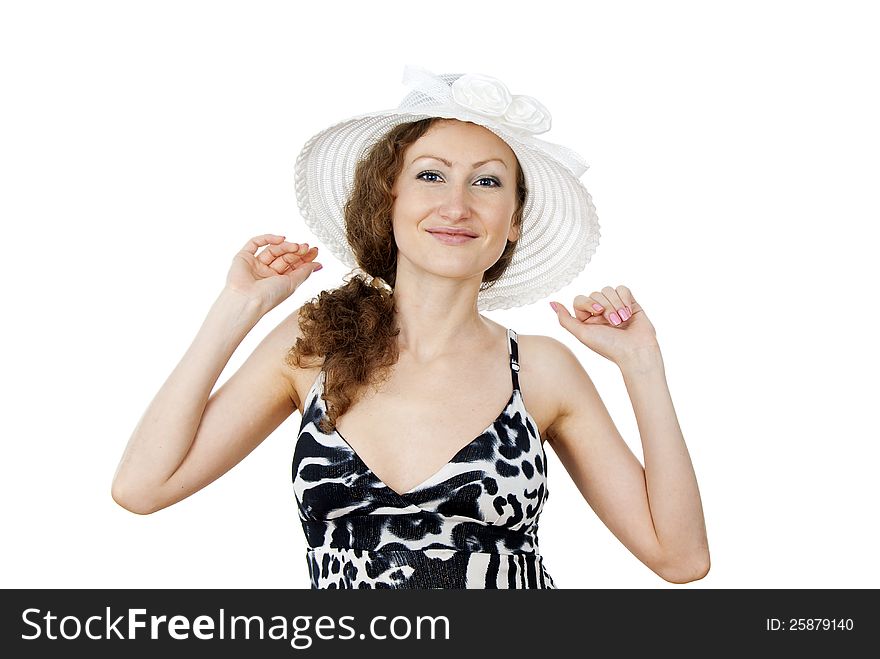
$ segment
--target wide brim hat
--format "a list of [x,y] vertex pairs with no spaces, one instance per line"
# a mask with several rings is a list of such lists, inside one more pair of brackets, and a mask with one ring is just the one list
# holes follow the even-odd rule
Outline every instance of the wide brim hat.
[[360,269],[345,236],[344,207],[352,190],[356,165],[374,143],[396,125],[430,117],[450,118],[475,123],[492,131],[509,145],[520,162],[528,191],[524,208],[522,230],[511,262],[501,277],[490,287],[478,293],[478,310],[504,309],[526,305],[546,297],[571,283],[582,272],[597,248],[600,235],[598,220],[591,196],[579,179],[590,166],[572,149],[534,137],[550,129],[550,112],[532,96],[512,95],[500,80],[480,74],[434,74],[420,67],[405,66],[403,83],[414,88],[396,108],[358,115],[335,124],[308,139],[295,163],[295,191],[299,210],[308,227],[338,259],[351,268]]

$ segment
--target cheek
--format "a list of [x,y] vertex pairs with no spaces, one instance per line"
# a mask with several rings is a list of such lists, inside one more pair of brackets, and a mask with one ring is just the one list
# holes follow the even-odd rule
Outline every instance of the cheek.
[[392,225],[395,231],[399,231],[401,236],[415,233],[426,219],[431,216],[433,207],[429,201],[422,196],[415,194],[404,194],[395,199],[392,205],[391,211]]
[[409,251],[409,246],[416,242],[420,219],[417,211],[411,204],[395,201],[392,207],[391,223],[394,241],[399,250],[405,252]]
[[406,190],[403,194],[398,197],[397,202],[400,208],[412,213],[419,214],[429,210],[435,206],[437,202],[436,197],[424,191],[412,190]]
[[501,204],[494,209],[492,216],[494,233],[503,233],[506,239],[512,225],[513,215],[515,208],[515,204]]

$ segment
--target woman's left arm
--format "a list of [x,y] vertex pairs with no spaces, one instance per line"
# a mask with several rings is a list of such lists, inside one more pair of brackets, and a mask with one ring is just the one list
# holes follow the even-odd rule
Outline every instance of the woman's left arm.
[[656,535],[668,558],[669,564],[682,566],[682,576],[686,582],[701,578],[708,572],[710,561],[704,517],[695,473],[674,408],[667,382],[662,356],[658,347],[641,350],[618,363],[631,401],[638,427],[643,451],[646,488]]
[[592,507],[631,551],[664,579],[678,584],[703,578],[709,570],[710,561],[704,517],[695,473],[676,414],[668,387],[663,360],[652,323],[627,287],[620,286],[575,297],[573,317],[562,304],[552,303],[560,324],[589,348],[614,362],[620,368],[637,420],[645,463],[643,468],[618,433],[588,374],[569,350],[557,351],[556,366],[562,379],[560,413],[550,428],[550,442]]

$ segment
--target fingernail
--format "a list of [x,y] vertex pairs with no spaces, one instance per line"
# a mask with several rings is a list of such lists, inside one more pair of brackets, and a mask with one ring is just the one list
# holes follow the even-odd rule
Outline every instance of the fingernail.
[[593,303],[592,306],[593,309],[600,312],[604,309],[603,308],[600,304],[596,303]]
[[324,266],[319,264],[314,270],[315,271],[317,271],[323,268],[323,267]]
[[617,310],[622,321],[625,321],[629,319],[630,315],[627,311],[626,308],[621,308]]
[[617,325],[621,324],[621,322],[620,318],[616,312],[612,312],[609,316],[610,319],[613,325]]
[[549,302],[550,305],[554,312],[558,312],[558,310],[556,304],[553,302]]

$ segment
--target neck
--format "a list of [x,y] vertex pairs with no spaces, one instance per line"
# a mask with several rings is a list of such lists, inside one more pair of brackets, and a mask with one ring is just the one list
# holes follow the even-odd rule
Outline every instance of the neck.
[[396,277],[393,297],[400,331],[398,338],[400,354],[406,354],[412,361],[424,363],[478,349],[491,343],[491,328],[487,320],[482,317],[477,308],[477,297],[482,274],[468,279],[457,279],[425,273],[413,276],[399,271]]

